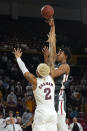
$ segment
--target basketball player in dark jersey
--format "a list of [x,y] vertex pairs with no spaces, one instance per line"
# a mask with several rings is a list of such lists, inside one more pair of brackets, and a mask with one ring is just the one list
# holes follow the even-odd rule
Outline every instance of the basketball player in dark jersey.
[[[67,82],[70,71],[70,67],[68,63],[71,57],[71,54],[69,49],[67,48],[63,48],[59,49],[59,52],[58,50],[57,55],[55,55],[56,49],[56,42],[55,27],[54,20],[52,17],[48,22],[51,28],[50,31],[48,38],[49,46],[50,49],[47,48],[49,47],[45,47],[43,48],[44,58],[45,63],[47,63],[51,68],[51,74],[53,77],[54,79],[56,76],[55,83],[57,85],[56,89],[57,87],[58,92],[56,92],[55,96],[57,96],[57,101],[54,102],[57,103],[56,107],[58,119],[58,125],[57,123],[58,129],[58,131],[68,131],[68,129],[65,122],[66,118],[66,102],[65,87],[65,83]],[[60,63],[54,67],[54,66],[55,60],[56,60]]]

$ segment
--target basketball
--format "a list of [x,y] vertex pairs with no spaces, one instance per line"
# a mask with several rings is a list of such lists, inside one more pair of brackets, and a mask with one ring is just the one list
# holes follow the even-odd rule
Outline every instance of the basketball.
[[54,15],[54,11],[53,7],[49,5],[46,5],[41,8],[41,13],[42,17],[46,18],[44,19],[49,19]]

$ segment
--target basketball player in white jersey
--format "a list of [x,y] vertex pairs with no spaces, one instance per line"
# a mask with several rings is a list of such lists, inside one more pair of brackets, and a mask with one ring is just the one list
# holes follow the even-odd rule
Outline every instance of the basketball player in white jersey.
[[[48,47],[44,47],[43,50],[44,56],[44,60],[46,64],[50,65],[51,69],[51,76],[54,78],[56,78],[56,80],[58,87],[58,93],[56,94],[58,98],[56,99],[58,100],[57,103],[57,107],[56,111],[57,109],[58,122],[57,127],[58,125],[58,131],[68,131],[68,129],[65,122],[66,116],[66,108],[65,110],[66,102],[65,87],[64,83],[67,81],[70,70],[69,64],[66,63],[69,61],[70,57],[71,57],[70,52],[68,48],[59,49],[58,53],[57,54],[58,55],[54,55],[56,54],[56,40],[55,27],[54,19],[52,17],[48,22],[48,23],[50,26],[51,27],[50,32],[48,37],[49,47],[51,49],[48,49]],[[54,64],[55,62],[56,58],[59,63],[56,67],[55,69]],[[51,55],[51,59],[50,57]]]
[[14,49],[14,52],[13,52],[17,60],[17,62],[25,78],[32,84],[32,88],[36,102],[37,106],[35,111],[34,120],[32,127],[32,130],[35,131],[57,131],[57,117],[54,105],[54,96],[55,86],[54,82],[52,78],[49,74],[50,74],[50,69],[48,65],[41,63],[43,64],[39,64],[36,71],[38,78],[36,78],[33,74],[32,75],[26,67],[24,63],[21,59],[20,56],[21,58],[22,53],[21,49]]

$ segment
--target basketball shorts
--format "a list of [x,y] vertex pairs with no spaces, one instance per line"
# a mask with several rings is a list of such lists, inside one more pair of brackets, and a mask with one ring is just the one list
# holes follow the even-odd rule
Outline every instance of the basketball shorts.
[[35,112],[34,121],[32,127],[32,131],[57,131],[57,114],[54,108],[53,109],[49,107],[45,107],[47,108],[37,108]]
[[66,124],[66,115],[63,115],[57,114],[57,131],[68,131],[68,128]]

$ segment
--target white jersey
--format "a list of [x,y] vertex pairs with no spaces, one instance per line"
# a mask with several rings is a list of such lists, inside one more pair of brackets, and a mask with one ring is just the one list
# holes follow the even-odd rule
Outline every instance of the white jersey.
[[40,106],[53,106],[54,108],[54,97],[55,85],[53,79],[52,80],[51,76],[48,76],[44,78],[37,78],[37,86],[36,90],[33,91],[37,106],[37,107]]

